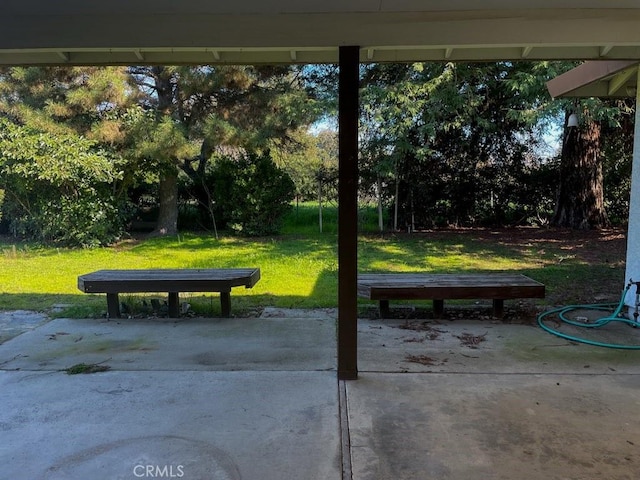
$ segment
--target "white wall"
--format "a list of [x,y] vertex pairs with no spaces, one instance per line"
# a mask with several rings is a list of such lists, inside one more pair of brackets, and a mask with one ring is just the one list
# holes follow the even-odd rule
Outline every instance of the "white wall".
[[[626,266],[625,287],[631,278],[634,281],[640,282],[640,107],[640,67],[638,70],[638,87],[636,95],[635,129],[634,134],[633,162],[630,205],[627,247]],[[629,316],[632,320],[635,311],[636,295],[636,288],[632,287],[628,293],[625,302],[628,307]]]

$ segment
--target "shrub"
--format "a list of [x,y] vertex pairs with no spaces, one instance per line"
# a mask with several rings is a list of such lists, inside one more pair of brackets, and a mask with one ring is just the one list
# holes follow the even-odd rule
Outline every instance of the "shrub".
[[73,246],[94,246],[107,244],[116,239],[123,231],[127,213],[126,202],[120,201],[113,196],[113,183],[118,177],[117,160],[98,149],[95,143],[73,133],[59,134],[44,133],[32,128],[16,125],[6,121],[0,121],[0,187],[5,193],[4,201],[1,205],[3,219],[11,233],[44,242]]
[[290,210],[296,187],[288,174],[276,166],[268,152],[261,155],[249,154],[236,158],[224,157],[217,159],[209,175],[213,193],[214,207],[216,218],[221,225],[225,225],[238,233],[250,236],[258,236],[278,233],[285,215]]

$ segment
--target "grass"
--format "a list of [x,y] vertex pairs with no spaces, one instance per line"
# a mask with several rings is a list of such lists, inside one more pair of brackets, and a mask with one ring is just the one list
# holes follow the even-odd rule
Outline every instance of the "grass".
[[[286,216],[282,230],[282,234],[309,235],[315,235],[320,233],[320,210],[317,202],[302,202],[294,205],[290,213]],[[364,233],[373,233],[378,232],[378,217],[376,205],[360,205],[358,212],[359,230]],[[338,226],[338,220],[337,207],[334,202],[330,202],[323,204],[322,211],[322,233],[329,234],[337,234]],[[384,220],[388,220],[385,215]]]
[[[255,239],[224,237],[218,240],[206,235],[182,234],[178,237],[125,241],[112,247],[96,249],[59,249],[0,239],[0,309],[23,309],[49,311],[54,304],[67,304],[61,315],[76,317],[99,316],[107,309],[104,295],[86,295],[77,290],[77,275],[101,269],[118,268],[196,268],[261,267],[262,278],[253,289],[235,289],[232,295],[233,312],[237,313],[267,306],[290,308],[336,307],[337,303],[337,236],[330,227],[336,217],[335,208],[325,209],[328,231],[318,234],[313,205],[305,205],[287,219],[283,236]],[[359,272],[398,272],[403,271],[460,272],[515,271],[526,274],[547,285],[547,304],[594,303],[604,297],[609,301],[617,299],[624,280],[624,236],[621,231],[598,232],[575,232],[529,229],[494,231],[483,230],[451,230],[418,234],[363,234],[359,241]],[[195,310],[219,314],[217,296],[194,294],[180,296],[192,304]],[[375,216],[367,223],[369,231],[375,230]]]

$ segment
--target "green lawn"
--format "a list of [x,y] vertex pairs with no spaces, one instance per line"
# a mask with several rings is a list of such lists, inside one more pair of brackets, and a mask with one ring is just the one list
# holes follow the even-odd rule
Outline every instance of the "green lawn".
[[[116,246],[98,249],[62,249],[43,247],[0,239],[0,309],[24,309],[47,310],[57,303],[73,305],[63,313],[72,316],[99,315],[106,309],[104,295],[83,295],[76,287],[77,276],[99,269],[118,268],[200,268],[259,267],[263,277],[252,290],[235,289],[232,298],[234,312],[268,306],[308,308],[337,306],[337,237],[335,233],[316,233],[308,223],[296,229],[290,216],[283,236],[255,239],[223,237],[219,241],[207,235],[185,234],[175,238],[159,238],[137,241],[125,241]],[[547,303],[595,303],[592,297],[605,295],[615,298],[621,289],[624,278],[624,240],[619,232],[610,239],[604,234],[523,229],[492,232],[481,230],[451,230],[418,234],[364,234],[359,241],[359,272],[394,272],[414,270],[436,272],[518,271],[547,284]],[[190,304],[215,312],[219,309],[217,299],[196,294],[189,296]],[[311,207],[306,206],[305,214],[310,216]]]

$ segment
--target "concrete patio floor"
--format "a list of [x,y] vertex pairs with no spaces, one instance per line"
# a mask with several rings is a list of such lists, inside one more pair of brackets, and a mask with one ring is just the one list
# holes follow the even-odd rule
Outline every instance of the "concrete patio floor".
[[[640,352],[604,349],[569,343],[531,326],[483,321],[443,321],[359,320],[359,380],[338,383],[336,371],[335,311],[266,310],[262,318],[208,319],[124,319],[119,321],[59,319],[31,324],[23,332],[0,345],[0,479],[106,479],[167,478],[202,479],[458,479],[636,479],[640,473]],[[108,366],[109,371],[69,376],[64,370],[80,363]]]

